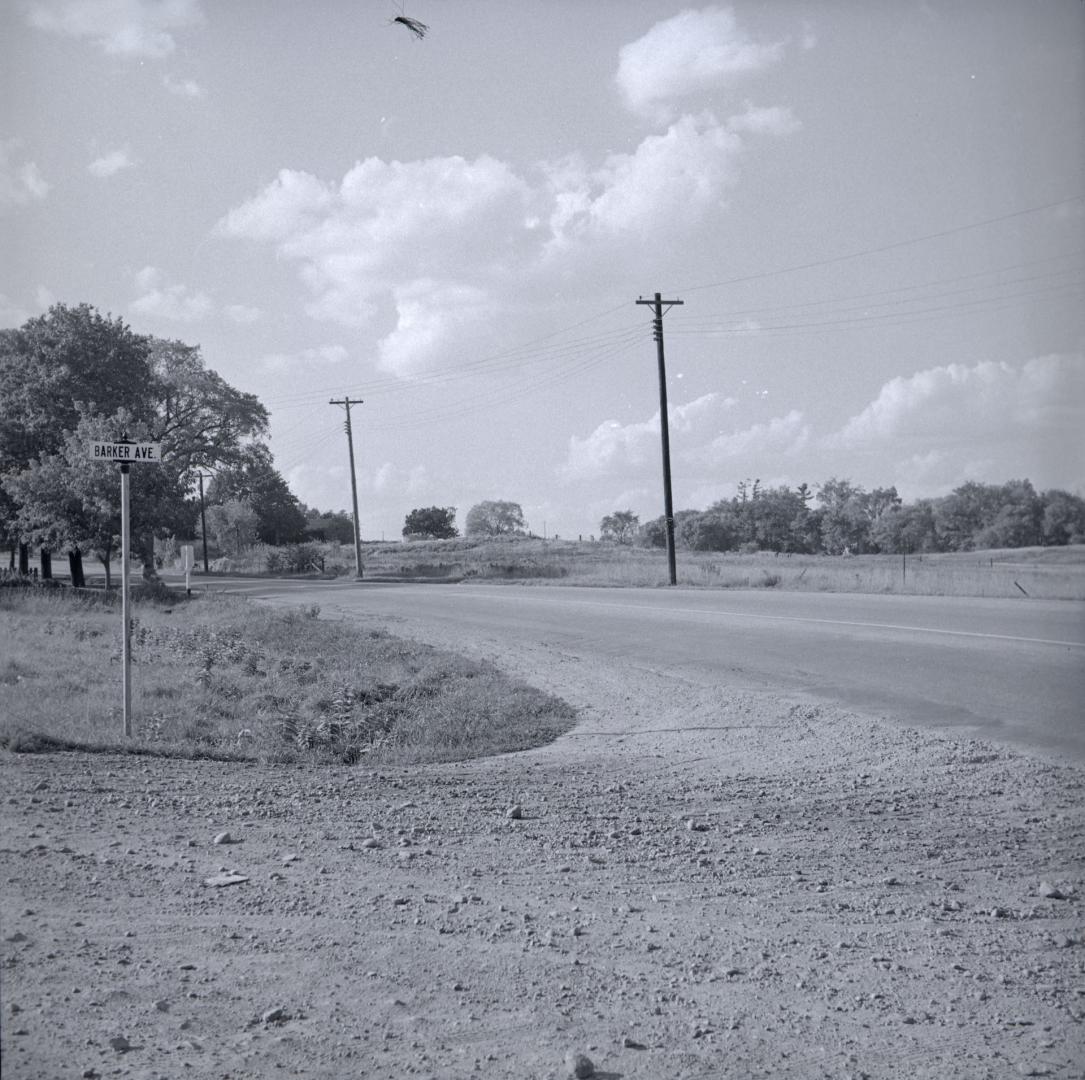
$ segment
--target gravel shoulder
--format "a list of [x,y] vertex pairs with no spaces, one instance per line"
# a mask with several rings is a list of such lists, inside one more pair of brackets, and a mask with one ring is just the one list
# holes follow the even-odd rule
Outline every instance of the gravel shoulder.
[[941,738],[776,694],[739,690],[545,645],[521,646],[411,623],[412,636],[489,659],[581,709],[578,727],[548,747],[494,759],[409,770],[264,766],[68,754],[0,757],[2,1046],[4,1078],[107,1077],[567,1077],[566,1053],[587,1054],[601,1078],[1085,1076],[1085,770],[973,741]]

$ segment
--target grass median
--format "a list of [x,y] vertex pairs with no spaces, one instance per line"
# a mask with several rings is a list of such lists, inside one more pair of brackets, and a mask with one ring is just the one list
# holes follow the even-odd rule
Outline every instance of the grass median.
[[387,632],[319,618],[319,609],[269,609],[241,598],[210,594],[192,600],[167,592],[133,602],[133,736],[121,734],[121,625],[115,593],[21,587],[0,589],[0,629],[6,644],[0,665],[0,747],[17,752],[68,750],[123,752],[242,760],[411,763],[459,760],[527,749],[549,742],[574,726],[574,710],[559,699],[509,678],[491,666],[395,637]]

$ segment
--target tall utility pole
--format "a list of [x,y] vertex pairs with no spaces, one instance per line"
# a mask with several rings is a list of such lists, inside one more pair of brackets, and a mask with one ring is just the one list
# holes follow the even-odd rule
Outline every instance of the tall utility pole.
[[348,443],[352,497],[354,529],[354,540],[356,563],[356,578],[361,579],[363,575],[361,552],[360,530],[353,441],[352,436],[351,405],[365,403],[360,399],[352,399],[348,397],[343,399],[333,399],[328,404],[344,406],[346,415],[345,427]]
[[205,510],[204,485],[204,480],[212,478],[200,471],[198,474],[200,506],[203,563],[205,575],[209,573],[207,533]]
[[654,309],[653,336],[657,344],[663,479],[666,536],[670,586],[675,586],[677,582],[670,458],[668,407],[667,396],[663,326],[663,306],[683,305],[683,300],[663,300],[657,291],[652,300],[640,298],[635,302],[639,305],[651,305]]

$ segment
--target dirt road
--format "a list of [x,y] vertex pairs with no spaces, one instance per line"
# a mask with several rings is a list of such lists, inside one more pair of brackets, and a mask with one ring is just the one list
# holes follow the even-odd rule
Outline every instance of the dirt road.
[[[514,673],[530,673],[582,710],[582,723],[552,746],[499,759],[412,770],[282,768],[64,755],[2,759],[2,1044],[5,1079],[69,1077],[565,1077],[567,1053],[584,1053],[603,1078],[1082,1076],[1085,1059],[1085,771],[1000,748],[894,727],[795,697],[693,682],[615,658],[601,670],[565,647],[489,642],[484,651]],[[434,625],[424,636],[449,645],[454,631]]]

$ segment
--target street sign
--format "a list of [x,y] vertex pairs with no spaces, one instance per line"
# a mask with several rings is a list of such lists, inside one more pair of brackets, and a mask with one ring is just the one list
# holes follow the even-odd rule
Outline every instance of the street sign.
[[90,446],[90,456],[95,461],[108,461],[123,464],[138,462],[161,462],[161,443],[93,442]]
[[161,463],[161,443],[138,443],[129,441],[125,432],[120,442],[92,442],[89,446],[89,455],[92,460],[120,464],[121,526],[121,565],[122,573],[121,596],[123,690],[122,711],[125,736],[132,736],[131,707],[131,629],[130,606],[130,558],[129,483],[130,464],[143,462]]

